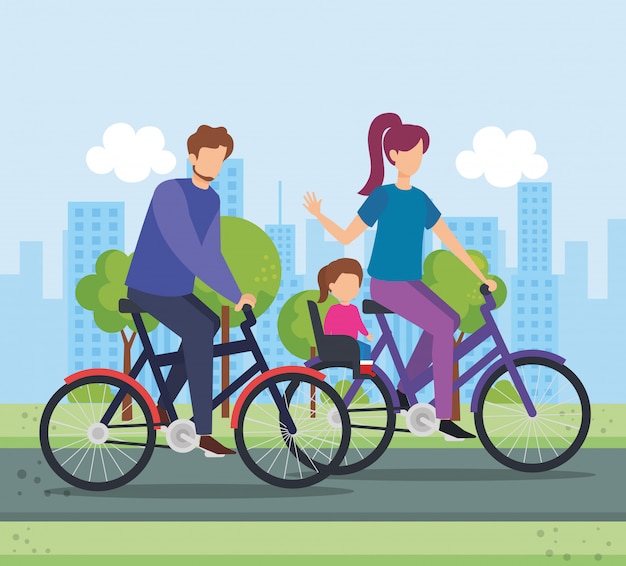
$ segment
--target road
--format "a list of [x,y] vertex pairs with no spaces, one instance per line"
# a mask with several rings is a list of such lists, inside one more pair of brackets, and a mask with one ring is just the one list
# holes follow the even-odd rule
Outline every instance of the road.
[[534,521],[626,521],[626,499],[623,488],[624,451],[616,449],[584,449],[559,469],[536,474],[518,472],[502,467],[482,449],[390,449],[372,467],[352,475],[331,477],[312,487],[298,490],[268,486],[254,476],[236,455],[217,460],[204,458],[198,451],[179,455],[168,450],[157,450],[147,467],[133,482],[114,491],[95,493],[68,486],[51,471],[38,449],[0,449],[0,521],[153,521],[211,521],[215,520],[280,521]]

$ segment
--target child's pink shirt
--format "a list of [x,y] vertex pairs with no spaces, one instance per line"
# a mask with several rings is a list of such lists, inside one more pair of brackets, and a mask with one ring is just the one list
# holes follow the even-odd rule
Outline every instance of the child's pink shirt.
[[359,331],[366,336],[369,334],[360,316],[359,310],[356,306],[351,304],[347,305],[335,304],[329,308],[324,321],[324,333],[332,335],[347,335],[357,339]]

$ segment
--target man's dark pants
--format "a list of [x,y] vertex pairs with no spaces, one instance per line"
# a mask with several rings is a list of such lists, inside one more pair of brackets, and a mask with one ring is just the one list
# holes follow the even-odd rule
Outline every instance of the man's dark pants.
[[167,378],[167,388],[172,402],[176,397],[188,380],[196,430],[198,435],[206,435],[212,433],[213,359],[213,340],[220,326],[220,319],[214,312],[194,295],[177,296],[173,297],[153,295],[129,288],[127,297],[181,338],[181,345],[184,357],[184,363],[173,366]]

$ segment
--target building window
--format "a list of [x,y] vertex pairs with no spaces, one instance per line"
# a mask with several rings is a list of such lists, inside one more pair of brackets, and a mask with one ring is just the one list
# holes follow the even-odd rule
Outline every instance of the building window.
[[233,181],[230,181],[228,184],[228,189],[232,191],[236,190],[237,188],[237,183]]
[[518,293],[517,298],[518,301],[522,301],[524,300],[524,296],[526,296],[522,293]]
[[92,230],[95,231],[100,231],[101,229],[101,223],[99,222],[93,222],[92,225]]
[[74,326],[76,327],[74,328],[83,328],[84,326],[84,321],[82,320],[75,320]]
[[75,231],[81,231],[81,233],[84,229],[84,223],[82,222],[76,222],[74,227]]
[[93,209],[92,210],[92,217],[99,217],[101,216],[101,212],[99,208],[95,208]]
[[82,343],[84,340],[84,338],[82,334],[75,334],[74,337],[74,341],[80,343]]
[[517,338],[518,342],[524,342],[524,335],[522,334],[518,334]]
[[93,333],[95,334],[92,334],[92,341],[98,343],[101,341],[101,334],[97,333]]
[[112,245],[117,245],[118,243],[118,238],[114,236],[110,237],[109,238],[109,244]]
[[118,352],[117,348],[109,348],[109,355],[112,356],[117,356]]
[[81,236],[79,236],[74,238],[75,245],[83,245],[84,241],[84,238]]
[[101,349],[99,348],[92,348],[92,355],[97,356],[99,356],[101,353]]
[[228,211],[228,215],[232,216],[236,216],[236,209],[232,208],[229,208]]
[[551,301],[552,299],[552,295],[553,294],[549,293],[545,295],[545,298],[547,301]]
[[84,209],[80,208],[76,208],[74,212],[74,216],[77,217],[83,217],[84,215]]
[[531,328],[538,328],[538,321],[531,321]]
[[237,196],[235,195],[229,195],[228,198],[228,203],[231,204],[236,204],[237,198]]
[[92,237],[92,244],[95,245],[100,245],[101,241],[101,239],[99,236],[96,236]]
[[544,313],[547,314],[552,314],[552,309],[551,307],[547,307],[544,309]]
[[231,176],[236,176],[237,174],[237,169],[232,167],[230,168],[228,168],[228,175]]
[[282,348],[278,348],[277,350],[277,354],[281,356],[284,355],[284,349]]
[[78,273],[83,273],[84,271],[84,266],[80,264],[79,264],[75,266],[75,272]]
[[118,217],[118,210],[116,209],[110,209],[109,212],[109,217]]
[[76,250],[74,255],[75,259],[83,259],[84,255],[84,251],[80,250],[77,251]]
[[118,229],[118,225],[117,222],[110,222],[109,225],[109,230],[111,231],[115,231]]
[[74,350],[74,354],[77,356],[83,356],[84,354],[84,348],[80,347],[82,348],[75,348]]

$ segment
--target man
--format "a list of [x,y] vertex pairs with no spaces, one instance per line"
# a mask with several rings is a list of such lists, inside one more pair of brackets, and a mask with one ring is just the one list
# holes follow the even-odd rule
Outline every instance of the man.
[[[219,316],[192,294],[195,276],[234,303],[236,312],[241,310],[244,304],[255,305],[256,299],[252,294],[242,294],[221,252],[220,231],[220,203],[218,194],[210,187],[210,183],[218,175],[224,161],[233,151],[233,140],[224,127],[213,128],[203,124],[188,140],[188,155],[194,171],[191,179],[166,180],[156,188],[146,215],[126,281],[129,299],[181,337],[185,365],[173,367],[167,379],[168,391],[173,401],[188,379],[196,430],[200,438],[199,445],[207,457],[236,453],[212,438],[213,340],[220,326]],[[170,419],[165,409],[157,405],[161,422],[169,423]]]

